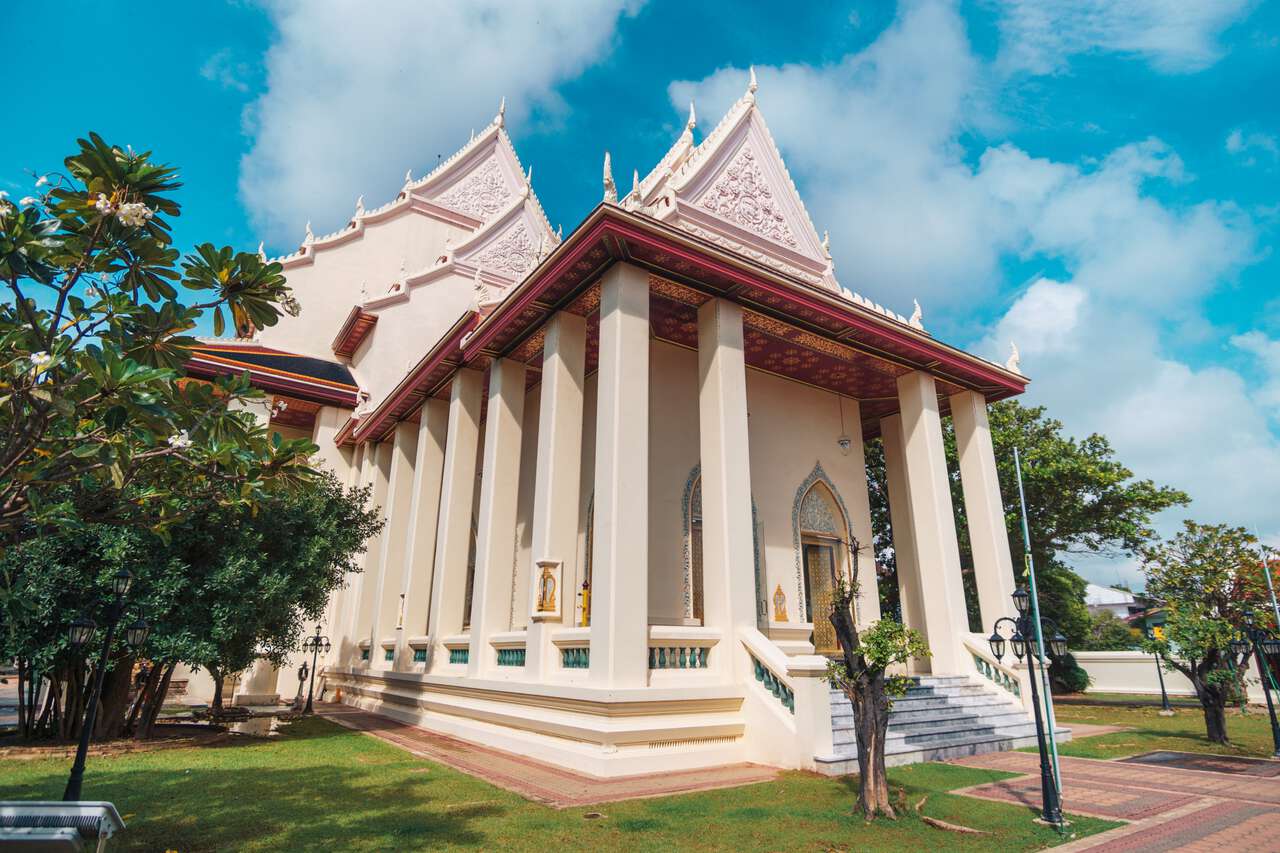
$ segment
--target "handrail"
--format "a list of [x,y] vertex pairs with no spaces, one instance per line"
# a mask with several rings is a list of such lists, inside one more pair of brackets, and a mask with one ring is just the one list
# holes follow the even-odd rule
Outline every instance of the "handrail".
[[752,662],[755,679],[770,693],[793,715],[795,714],[795,689],[787,675],[788,666],[787,656],[770,643],[757,629],[744,629],[740,635]]
[[985,639],[973,635],[964,637],[964,645],[970,653],[977,673],[1019,699],[1023,701],[1023,683],[1025,673],[1012,666],[1006,665],[996,659],[985,644]]

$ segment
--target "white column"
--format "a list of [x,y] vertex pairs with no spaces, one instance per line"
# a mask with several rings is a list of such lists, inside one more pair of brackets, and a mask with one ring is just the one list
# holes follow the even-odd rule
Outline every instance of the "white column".
[[495,359],[490,365],[480,497],[477,525],[476,557],[472,596],[468,674],[474,676],[490,672],[496,668],[496,655],[489,642],[492,635],[510,628],[512,569],[515,559],[515,533],[519,483],[519,470],[525,394],[526,364],[510,359]]
[[723,651],[736,651],[722,659],[726,671],[744,671],[751,662],[734,638],[740,629],[756,627],[754,552],[742,311],[738,305],[721,299],[711,299],[698,310],[699,420],[703,522],[703,596],[705,624],[724,631]]
[[649,485],[649,300],[647,272],[620,262],[607,271],[602,279],[595,460],[595,498],[593,544],[593,585],[591,601],[590,677],[595,682],[621,687],[638,687],[648,684],[648,511]]
[[[317,412],[313,428],[312,441],[319,447],[315,458],[317,466],[328,470],[334,474],[338,481],[349,487],[354,483],[355,454],[353,448],[337,446],[334,439],[348,416],[348,411],[326,405]],[[341,603],[349,578],[344,577],[343,584],[332,592],[321,624],[326,635],[336,640],[338,615],[340,611]]]
[[[368,555],[371,539],[365,543],[365,551],[358,556],[359,572],[348,578],[347,587],[344,592],[339,619],[338,637],[333,638],[341,649],[339,660],[346,665],[359,664],[359,654],[356,647],[359,640],[357,621],[361,596],[365,583],[369,562]],[[359,444],[354,448],[353,465],[350,487],[363,489],[369,485],[373,461],[373,445]]]
[[449,403],[432,398],[425,401],[421,409],[413,473],[412,498],[401,585],[404,604],[404,618],[396,652],[396,668],[407,669],[412,662],[412,653],[407,646],[407,638],[426,634],[429,612],[436,539],[449,419]]
[[983,628],[988,631],[998,617],[1009,614],[1015,584],[1009,541],[985,398],[977,392],[965,391],[951,396],[950,403],[956,438],[962,488]]
[[379,559],[379,577],[375,618],[372,628],[373,651],[371,655],[371,662],[385,667],[383,641],[395,640],[398,646],[402,618],[401,599],[404,557],[412,515],[414,475],[413,465],[416,458],[418,425],[410,422],[401,422],[396,425],[391,446],[391,466],[387,488],[386,523],[381,539]]
[[428,623],[428,632],[432,639],[431,668],[437,670],[448,663],[448,652],[442,644],[442,639],[457,632],[461,629],[471,530],[471,516],[475,484],[483,376],[477,370],[460,368],[456,373],[451,386],[445,456],[440,498]]
[[384,564],[382,557],[382,544],[387,535],[388,503],[388,491],[392,462],[392,442],[381,442],[367,446],[365,457],[369,462],[369,478],[367,482],[373,486],[369,506],[374,507],[384,522],[383,530],[368,541],[364,564],[364,578],[360,592],[355,635],[358,641],[367,640],[371,642],[368,665],[373,666],[379,662],[377,655],[377,638],[373,636]]
[[918,370],[898,378],[904,445],[904,458],[915,535],[916,555],[922,571],[922,599],[931,653],[932,672],[936,674],[964,673],[962,635],[969,632],[960,569],[958,544],[948,478],[935,382],[932,376]]
[[[586,332],[586,318],[561,311],[548,321],[543,348],[530,573],[529,626],[527,633],[525,678],[541,681],[555,666],[555,651],[550,641],[550,629],[573,615],[575,589],[565,569],[576,551],[581,472]],[[552,578],[554,599],[543,600],[541,590],[544,571]]]
[[[928,640],[928,627],[925,623],[920,570],[916,555],[915,530],[905,466],[903,433],[901,415],[895,414],[881,419],[881,438],[885,461],[891,529],[897,575],[902,625],[920,631]],[[930,662],[926,659],[912,660],[910,670],[916,673],[929,673]]]
[[849,499],[848,509],[850,516],[851,532],[859,547],[856,557],[856,574],[859,590],[855,605],[858,627],[865,627],[880,619],[880,604],[867,480],[864,444],[859,404],[857,400],[846,399],[843,404],[846,416],[850,418],[848,433],[851,444],[848,456],[848,462],[852,470],[850,476],[855,485]]

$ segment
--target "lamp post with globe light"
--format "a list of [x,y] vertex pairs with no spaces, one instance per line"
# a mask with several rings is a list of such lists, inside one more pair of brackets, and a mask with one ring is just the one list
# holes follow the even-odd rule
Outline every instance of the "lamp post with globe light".
[[[132,584],[133,576],[129,571],[122,569],[112,577],[112,600],[107,610],[106,629],[92,688],[88,700],[76,755],[63,798],[67,803],[80,800],[88,746],[91,737],[108,662],[117,626],[124,613],[126,596]],[[88,616],[82,616],[73,621],[69,629],[69,639],[74,648],[81,649],[93,639],[98,626]],[[125,639],[129,647],[136,651],[144,644],[151,629],[144,619],[139,618],[125,628]]]
[[317,624],[314,635],[305,639],[302,645],[304,652],[308,651],[312,652],[312,659],[310,673],[310,681],[306,703],[303,714],[313,714],[313,698],[316,667],[318,654],[323,651],[326,655],[330,650],[331,646],[329,638],[321,634],[320,624]]
[[[1018,617],[1001,617],[995,621],[988,641],[993,655],[1001,662],[1008,643],[1019,662],[1026,656],[1030,682],[1040,766],[1042,797],[1042,818],[1045,823],[1058,826],[1063,824],[1058,786],[1051,767],[1039,697],[1037,666],[1045,667],[1038,647],[1036,629],[1029,611],[1030,597],[1026,590],[1019,588],[1012,596]],[[1049,655],[1054,658],[1061,658],[1067,652],[1067,640],[1051,620],[1041,619],[1041,625],[1051,627],[1052,635],[1047,641]],[[1001,625],[1012,626],[1008,637],[1001,633]]]
[[1256,624],[1254,611],[1249,610],[1244,611],[1245,627],[1240,637],[1231,641],[1231,651],[1242,658],[1252,650],[1261,680],[1271,725],[1273,740],[1273,758],[1280,759],[1280,730],[1270,689],[1272,676],[1267,658],[1280,653],[1280,636]]

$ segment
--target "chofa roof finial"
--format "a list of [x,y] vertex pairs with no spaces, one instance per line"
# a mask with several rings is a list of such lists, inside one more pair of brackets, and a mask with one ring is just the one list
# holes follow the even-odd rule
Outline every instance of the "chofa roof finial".
[[264,242],[260,241],[257,252],[259,259],[266,262],[267,258],[265,252]]
[[749,76],[748,93],[753,94],[758,90],[758,83],[755,71],[753,65],[749,67]]
[[500,128],[504,125],[505,117],[505,95],[501,99],[499,109],[494,121]]
[[363,195],[359,195],[356,201],[355,208],[355,217],[358,218],[364,215],[365,209],[363,199]]
[[610,154],[607,150],[604,155],[603,172],[604,202],[617,203],[617,189],[612,175]]
[[686,124],[686,130],[693,130],[696,126],[696,115],[694,101],[690,101],[688,118]]
[[1020,374],[1020,354],[1015,342],[1010,341],[1010,347],[1011,353],[1005,365],[1006,369]]
[[412,169],[408,169],[405,174],[404,183],[406,186],[412,183],[413,179],[412,173]]
[[830,246],[829,231],[824,230],[821,246],[823,250],[824,254],[827,259],[831,259]]
[[911,327],[923,330],[922,319],[923,314],[921,306],[917,299],[913,299],[914,310],[908,322]]
[[314,242],[315,238],[312,229],[311,222],[308,220],[305,227],[305,232],[303,244],[304,246],[309,245]]

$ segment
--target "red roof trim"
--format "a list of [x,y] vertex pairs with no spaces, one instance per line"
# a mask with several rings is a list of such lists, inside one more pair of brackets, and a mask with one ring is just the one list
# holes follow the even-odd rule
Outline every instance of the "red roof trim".
[[331,345],[332,351],[339,356],[350,358],[376,324],[379,316],[364,310],[360,305],[355,305],[348,315]]

